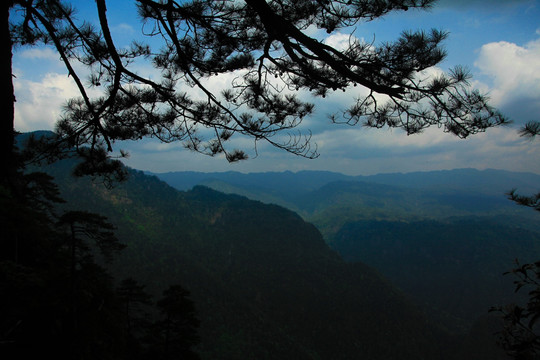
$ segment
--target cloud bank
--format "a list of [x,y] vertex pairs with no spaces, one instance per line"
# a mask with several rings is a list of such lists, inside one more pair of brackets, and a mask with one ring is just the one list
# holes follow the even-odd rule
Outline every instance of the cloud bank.
[[540,38],[521,46],[505,41],[486,44],[481,47],[475,66],[480,70],[480,74],[489,80],[489,94],[494,105],[515,115],[514,120],[521,124],[528,121],[538,119],[538,112],[540,108]]

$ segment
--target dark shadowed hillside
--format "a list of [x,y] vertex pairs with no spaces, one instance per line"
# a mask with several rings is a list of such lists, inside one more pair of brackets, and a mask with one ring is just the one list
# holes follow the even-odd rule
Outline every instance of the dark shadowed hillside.
[[460,319],[466,324],[471,324],[478,318],[486,314],[491,306],[510,303],[515,300],[513,292],[515,277],[501,275],[507,270],[513,268],[515,258],[524,263],[536,261],[540,255],[540,234],[521,228],[502,225],[490,219],[470,218],[448,222],[430,221],[401,222],[391,221],[358,221],[345,224],[336,235],[333,246],[347,261],[360,261],[378,269],[395,284],[416,299],[418,303],[425,303],[427,307],[446,311],[450,318],[447,323],[451,323],[450,319]]

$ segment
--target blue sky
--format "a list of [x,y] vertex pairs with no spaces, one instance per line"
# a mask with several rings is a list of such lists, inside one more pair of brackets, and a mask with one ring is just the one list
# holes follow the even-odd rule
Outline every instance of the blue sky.
[[[444,70],[460,64],[469,68],[474,76],[472,85],[490,94],[492,103],[516,123],[512,126],[492,129],[464,140],[460,140],[435,128],[419,135],[409,136],[398,130],[379,130],[331,124],[327,115],[350,103],[355,93],[338,93],[324,101],[316,100],[317,112],[303,123],[300,130],[313,132],[312,141],[317,144],[320,156],[313,160],[297,157],[258,142],[256,153],[250,139],[239,139],[238,143],[249,153],[251,159],[230,165],[224,158],[212,158],[185,150],[181,144],[164,144],[154,141],[118,144],[118,148],[126,149],[132,154],[126,162],[130,167],[157,172],[192,170],[197,171],[241,171],[326,170],[365,175],[377,173],[423,171],[471,167],[480,169],[491,168],[540,173],[540,140],[532,141],[519,138],[516,131],[520,124],[533,120],[540,120],[540,0],[441,0],[432,10],[400,12],[371,23],[359,25],[354,31],[355,36],[376,43],[393,40],[404,30],[429,29],[434,28],[446,30],[451,34],[445,44],[449,56],[439,67]],[[14,64],[16,95],[16,130],[23,131],[53,128],[55,120],[61,115],[62,104],[69,98],[77,95],[75,87],[52,50],[44,48],[21,48],[14,54]],[[108,0],[111,29],[116,42],[122,43],[139,34],[142,26],[137,22],[135,8],[128,1]],[[73,1],[81,16],[91,22],[97,22],[93,1]],[[342,33],[325,40],[336,44],[347,34]],[[212,79],[217,84],[225,79]]]

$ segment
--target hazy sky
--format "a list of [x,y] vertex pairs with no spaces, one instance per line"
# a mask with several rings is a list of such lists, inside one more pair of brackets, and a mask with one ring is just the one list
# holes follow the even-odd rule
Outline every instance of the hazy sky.
[[[472,167],[480,169],[492,168],[540,173],[540,140],[530,141],[518,137],[516,129],[525,122],[540,119],[540,0],[442,0],[428,12],[411,11],[397,13],[375,22],[358,26],[354,32],[355,36],[376,43],[395,39],[402,30],[435,28],[449,31],[450,35],[445,44],[449,55],[441,66],[443,70],[459,64],[467,66],[473,74],[473,85],[490,94],[492,103],[516,123],[512,126],[490,130],[462,141],[434,127],[420,135],[408,136],[400,130],[379,130],[331,124],[327,115],[352,102],[355,93],[339,93],[324,101],[316,98],[317,112],[302,124],[301,130],[310,129],[313,133],[312,141],[317,144],[320,157],[314,160],[299,158],[258,142],[256,154],[253,150],[253,141],[240,140],[251,159],[231,165],[224,158],[212,158],[184,150],[181,144],[161,144],[155,141],[143,141],[117,146],[129,151],[131,156],[126,162],[130,167],[158,172],[192,170],[199,171],[271,171],[315,169],[366,175],[375,173],[420,171]],[[58,60],[58,55],[46,48],[21,48],[14,55],[14,65],[16,96],[16,130],[21,131],[53,129],[55,120],[61,115],[62,104],[69,98],[77,95],[75,87]],[[118,44],[140,34],[141,29],[130,1],[108,0],[111,29]],[[73,1],[80,10],[80,16],[92,22],[97,20],[94,1]],[[326,42],[336,44],[347,34],[335,34]]]

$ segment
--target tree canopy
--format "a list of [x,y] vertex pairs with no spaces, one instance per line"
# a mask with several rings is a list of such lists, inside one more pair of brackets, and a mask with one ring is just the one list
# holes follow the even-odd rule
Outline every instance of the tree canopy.
[[[430,126],[439,126],[445,131],[462,138],[507,122],[506,118],[488,104],[487,97],[469,86],[470,73],[460,65],[446,73],[430,76],[422,74],[446,58],[443,43],[448,33],[438,30],[404,31],[397,40],[380,44],[366,43],[352,36],[344,49],[333,47],[310,35],[309,27],[315,27],[329,34],[351,31],[354,26],[397,12],[429,9],[436,0],[195,0],[185,1],[163,0],[135,0],[146,37],[154,44],[158,39],[161,46],[158,50],[136,40],[128,48],[119,48],[113,40],[109,25],[106,0],[95,0],[99,26],[85,22],[69,2],[57,0],[14,0],[5,3],[9,20],[5,47],[45,44],[54,46],[81,95],[68,101],[63,116],[57,123],[57,133],[73,147],[89,147],[90,155],[113,151],[114,141],[154,137],[166,142],[181,141],[189,149],[210,155],[223,154],[229,162],[247,158],[243,149],[229,148],[234,134],[248,135],[256,142],[264,141],[294,154],[312,158],[318,155],[308,133],[302,134],[292,131],[314,110],[314,104],[298,94],[309,92],[314,98],[323,97],[333,91],[347,91],[350,87],[362,86],[367,89],[366,96],[351,100],[351,105],[332,117],[333,121],[377,127],[403,128],[408,134],[418,133]],[[226,89],[220,92],[204,84],[206,78],[232,73],[236,76]],[[135,72],[133,64],[137,61],[149,61],[162,76],[157,79]],[[90,88],[102,89],[100,96],[91,97]],[[79,70],[81,63],[90,73],[88,80]],[[196,91],[203,94],[202,98],[191,95]],[[291,136],[274,136],[284,132]]]

